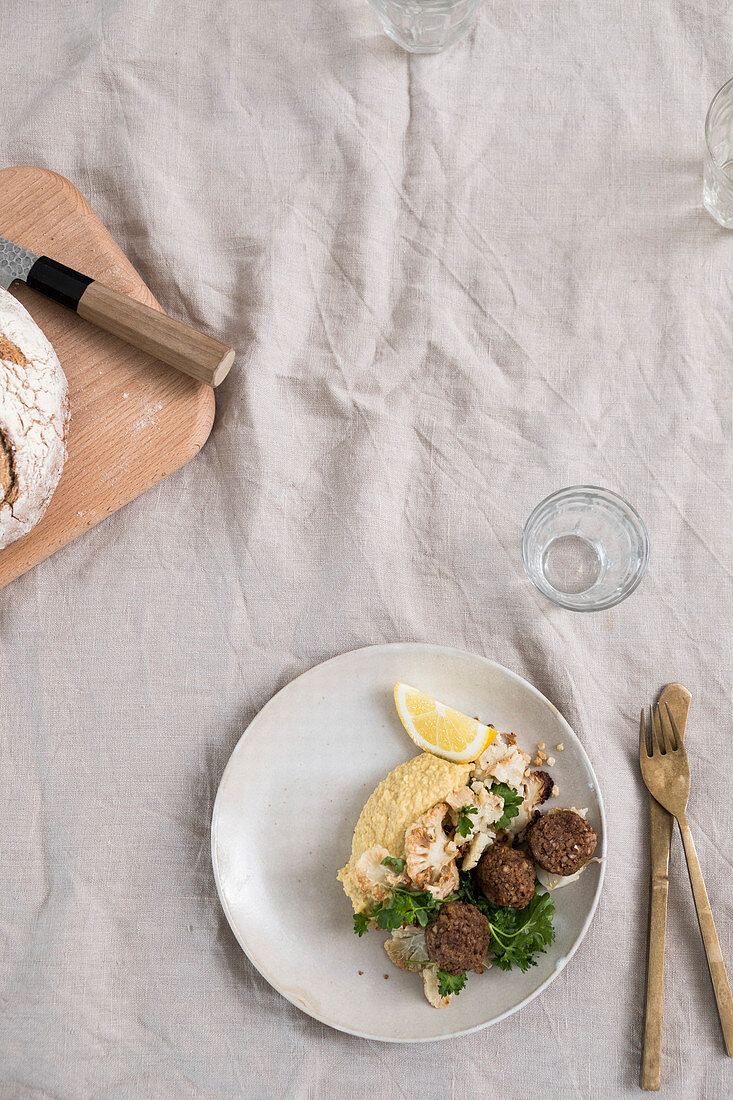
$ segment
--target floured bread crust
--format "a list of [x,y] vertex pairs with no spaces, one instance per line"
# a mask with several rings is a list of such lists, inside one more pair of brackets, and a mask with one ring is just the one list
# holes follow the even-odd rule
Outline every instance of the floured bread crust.
[[65,442],[69,413],[67,380],[53,348],[26,310],[12,295],[0,288],[0,550],[25,534],[42,518],[58,483],[67,454]]

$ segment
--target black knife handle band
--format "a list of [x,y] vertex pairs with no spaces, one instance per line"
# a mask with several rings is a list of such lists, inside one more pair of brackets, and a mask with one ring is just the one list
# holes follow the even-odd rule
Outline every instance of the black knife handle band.
[[27,276],[27,285],[68,308],[76,310],[80,300],[92,279],[48,257],[42,256],[35,261]]

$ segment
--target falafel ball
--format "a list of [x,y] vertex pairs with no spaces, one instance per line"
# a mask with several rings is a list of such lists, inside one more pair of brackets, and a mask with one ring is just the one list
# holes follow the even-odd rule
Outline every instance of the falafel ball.
[[597,837],[594,829],[581,815],[570,809],[563,809],[550,812],[542,816],[532,825],[527,838],[530,850],[537,863],[550,873],[563,876],[573,875],[583,867],[595,852]]
[[457,901],[443,903],[435,917],[431,918],[425,928],[425,939],[428,956],[441,969],[452,974],[460,974],[480,967],[483,963],[489,945],[490,931],[488,920],[474,905]]
[[476,884],[486,898],[494,905],[519,909],[525,908],[533,898],[535,891],[535,871],[532,859],[524,852],[495,842],[485,852],[478,863],[475,876]]

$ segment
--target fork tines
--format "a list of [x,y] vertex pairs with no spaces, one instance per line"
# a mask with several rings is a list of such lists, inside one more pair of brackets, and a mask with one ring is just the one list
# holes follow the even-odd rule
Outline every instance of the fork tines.
[[651,752],[648,744],[645,719],[645,707],[641,711],[639,742],[640,752],[648,756],[663,755],[678,751],[682,745],[682,739],[677,728],[674,717],[667,702],[665,702],[665,711],[657,704],[650,709],[651,723]]

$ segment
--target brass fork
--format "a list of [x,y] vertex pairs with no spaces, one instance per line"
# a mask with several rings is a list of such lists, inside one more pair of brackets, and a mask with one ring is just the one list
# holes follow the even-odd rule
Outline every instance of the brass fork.
[[651,713],[651,753],[647,748],[644,708],[641,712],[639,740],[640,765],[644,781],[651,795],[677,820],[680,830],[701,933],[713,986],[727,1054],[733,1057],[733,999],[712,914],[708,897],[686,814],[690,788],[690,773],[688,757],[671,711],[667,704],[663,710],[657,705]]

